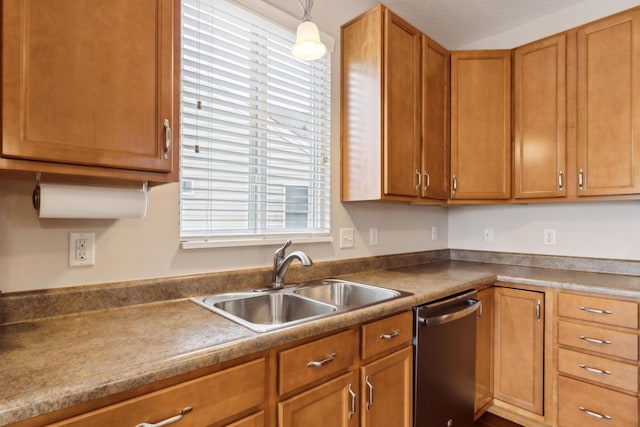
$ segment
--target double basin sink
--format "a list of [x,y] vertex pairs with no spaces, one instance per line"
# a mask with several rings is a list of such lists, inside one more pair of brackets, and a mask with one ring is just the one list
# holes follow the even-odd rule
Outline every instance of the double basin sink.
[[315,319],[353,310],[381,302],[409,295],[409,293],[347,281],[335,279],[327,279],[307,283],[281,289],[261,292],[235,292],[192,298],[193,302],[206,308],[256,332],[264,332],[305,322]]

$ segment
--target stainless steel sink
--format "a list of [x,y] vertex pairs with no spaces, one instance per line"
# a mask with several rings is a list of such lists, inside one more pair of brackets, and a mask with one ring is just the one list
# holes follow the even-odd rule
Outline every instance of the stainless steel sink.
[[264,332],[297,324],[338,313],[348,311],[411,294],[393,290],[337,279],[316,281],[276,290],[268,290],[264,292],[239,292],[210,295],[190,299],[199,305],[238,323],[256,332]]
[[353,308],[361,307],[375,303],[395,298],[400,296],[400,292],[384,288],[376,287],[353,282],[331,279],[318,282],[312,282],[299,288],[294,290],[294,294],[302,296],[330,304]]
[[258,293],[233,293],[194,298],[192,300],[202,306],[237,322],[244,326],[257,332],[262,332],[295,324],[334,312],[338,309],[331,305],[297,296],[289,293],[278,292]]

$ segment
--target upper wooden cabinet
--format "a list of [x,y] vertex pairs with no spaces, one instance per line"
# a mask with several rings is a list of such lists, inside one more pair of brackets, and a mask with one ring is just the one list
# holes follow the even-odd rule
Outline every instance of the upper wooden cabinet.
[[[341,31],[341,85],[341,197],[342,201],[380,200],[417,201],[422,197],[447,198],[440,187],[444,187],[444,169],[446,165],[446,143],[448,123],[445,109],[447,104],[448,52],[382,5],[381,4],[342,26]],[[434,106],[423,102],[424,95],[434,98]]]
[[577,141],[578,196],[613,195],[640,193],[640,148],[637,141],[640,136],[640,83],[637,78],[640,74],[640,11],[636,10],[589,24],[579,29],[577,37],[578,61],[578,118]]
[[447,199],[449,194],[449,103],[450,53],[427,36],[423,36],[422,41],[422,145],[421,149],[422,157],[422,197],[437,199]]
[[510,198],[511,120],[511,51],[460,51],[451,53],[451,199],[474,199],[481,200]]
[[70,0],[33,0],[29,1],[7,0],[2,5],[2,137],[0,169],[7,169],[157,181],[177,180],[178,113],[178,65],[179,3],[173,0],[145,0],[132,2],[123,0],[85,0],[81,2]]
[[566,35],[562,34],[517,48],[514,54],[514,144],[513,148],[514,162],[513,182],[514,186],[514,198],[533,198],[562,197],[566,195],[566,107]]

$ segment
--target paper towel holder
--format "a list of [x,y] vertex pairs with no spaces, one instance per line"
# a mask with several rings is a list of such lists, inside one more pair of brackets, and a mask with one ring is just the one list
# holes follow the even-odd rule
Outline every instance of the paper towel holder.
[[[41,172],[36,172],[36,185],[33,191],[32,196],[32,204],[36,211],[40,211],[42,199],[41,187],[40,186],[41,176]],[[148,181],[142,181],[142,192],[145,193],[145,198],[148,191]],[[146,203],[149,202],[145,202],[145,212],[146,210]],[[142,218],[145,217],[143,213]]]
[[36,185],[33,191],[32,196],[32,201],[33,205],[36,210],[39,210],[40,206],[41,197],[40,188],[41,172],[37,172],[36,175]]

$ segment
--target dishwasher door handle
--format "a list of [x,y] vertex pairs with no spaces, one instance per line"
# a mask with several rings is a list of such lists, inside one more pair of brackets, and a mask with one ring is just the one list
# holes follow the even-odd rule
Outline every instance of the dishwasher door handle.
[[437,316],[431,317],[419,317],[418,319],[421,324],[425,326],[434,326],[451,322],[464,317],[478,310],[482,305],[481,301],[473,299],[469,299],[471,300],[467,300],[468,305],[462,309],[445,314]]

